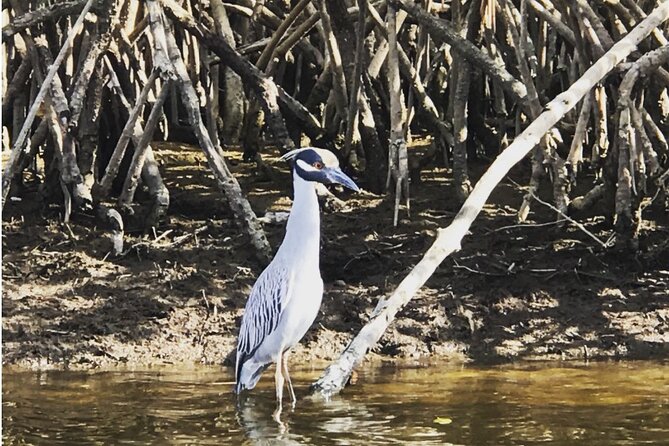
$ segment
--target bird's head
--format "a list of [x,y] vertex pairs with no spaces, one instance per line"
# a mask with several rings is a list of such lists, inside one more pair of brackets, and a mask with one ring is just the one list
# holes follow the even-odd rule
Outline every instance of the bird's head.
[[356,192],[360,190],[350,177],[345,174],[340,168],[338,159],[333,153],[328,150],[311,147],[292,150],[281,157],[282,160],[292,160],[295,174],[306,181],[317,182],[325,184],[340,184]]

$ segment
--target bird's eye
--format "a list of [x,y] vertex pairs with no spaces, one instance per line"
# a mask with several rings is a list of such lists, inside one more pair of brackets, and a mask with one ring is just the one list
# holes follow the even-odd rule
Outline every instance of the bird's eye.
[[324,167],[323,163],[317,161],[313,163],[312,166],[317,169],[320,170]]

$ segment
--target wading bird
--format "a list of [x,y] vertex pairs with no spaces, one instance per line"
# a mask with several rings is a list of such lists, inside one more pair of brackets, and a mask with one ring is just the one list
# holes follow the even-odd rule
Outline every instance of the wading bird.
[[314,183],[340,184],[358,192],[358,187],[340,168],[336,156],[327,150],[310,147],[291,151],[281,158],[293,161],[292,170],[294,190],[294,199],[288,220],[285,237],[273,260],[258,278],[247,301],[238,339],[236,366],[236,392],[254,388],[264,370],[272,363],[276,363],[275,381],[277,404],[275,415],[277,421],[281,411],[284,379],[287,383],[293,406],[296,400],[288,370],[288,351],[298,343],[316,318],[322,300],[323,284],[319,267],[320,231],[320,212]]

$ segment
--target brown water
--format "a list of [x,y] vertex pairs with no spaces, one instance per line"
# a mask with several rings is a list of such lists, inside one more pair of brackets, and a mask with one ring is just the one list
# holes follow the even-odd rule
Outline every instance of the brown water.
[[[301,398],[295,411],[284,409],[283,420],[288,428],[282,433],[271,415],[274,408],[273,374],[267,374],[238,411],[232,394],[229,371],[211,367],[141,371],[71,372],[3,372],[3,443],[59,445],[102,444],[283,444],[341,445],[404,444],[528,445],[542,443],[559,444],[616,445],[669,444],[669,362],[630,362],[626,363],[564,364],[536,364],[496,367],[458,367],[434,364],[428,367],[369,367],[360,373],[358,383],[328,402]],[[293,373],[299,399],[319,371],[300,370]]]

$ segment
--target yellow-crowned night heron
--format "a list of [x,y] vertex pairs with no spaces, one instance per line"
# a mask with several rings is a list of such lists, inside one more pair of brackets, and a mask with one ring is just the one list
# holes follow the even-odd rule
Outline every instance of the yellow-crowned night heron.
[[282,160],[293,160],[294,201],[287,224],[285,237],[272,262],[261,274],[253,287],[245,308],[238,340],[236,366],[236,392],[254,388],[264,370],[272,363],[276,363],[275,379],[277,403],[276,417],[281,411],[284,378],[287,382],[293,405],[296,400],[288,370],[287,360],[289,350],[298,343],[316,318],[322,300],[323,284],[319,267],[320,225],[319,207],[315,187],[316,182],[326,184],[338,183],[359,192],[355,183],[340,170],[338,160],[331,151],[309,147],[294,150],[283,156]]

